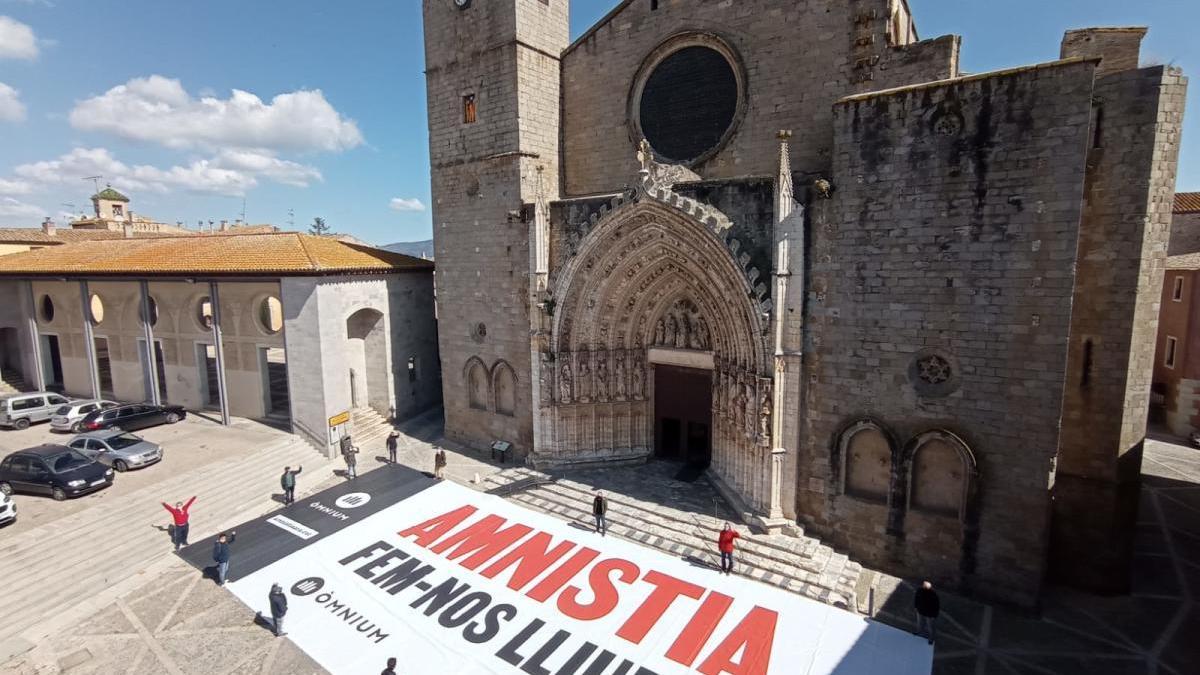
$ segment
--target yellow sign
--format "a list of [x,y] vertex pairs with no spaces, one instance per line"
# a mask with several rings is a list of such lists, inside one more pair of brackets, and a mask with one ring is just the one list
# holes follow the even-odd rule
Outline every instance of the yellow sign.
[[329,426],[332,428],[344,424],[350,420],[350,413],[347,411],[329,418]]

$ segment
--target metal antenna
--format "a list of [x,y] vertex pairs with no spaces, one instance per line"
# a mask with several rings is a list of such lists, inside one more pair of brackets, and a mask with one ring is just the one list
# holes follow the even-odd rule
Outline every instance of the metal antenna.
[[289,207],[288,212],[288,223],[290,229],[294,229],[294,210]]
[[242,204],[241,216],[241,220],[245,225],[246,221],[246,199],[243,195]]
[[105,177],[102,175],[96,175],[82,178],[82,180],[92,180],[94,184],[94,194],[99,194],[98,181]]

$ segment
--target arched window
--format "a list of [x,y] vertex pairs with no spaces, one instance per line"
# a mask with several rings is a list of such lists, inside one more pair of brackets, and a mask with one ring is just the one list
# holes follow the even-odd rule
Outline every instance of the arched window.
[[495,394],[496,412],[510,417],[515,415],[516,383],[516,377],[514,372],[507,362],[499,361],[493,368],[493,385]]
[[468,361],[465,370],[465,376],[470,408],[478,410],[488,410],[488,377],[487,370],[479,359],[474,357]]
[[874,422],[863,420],[852,425],[843,432],[840,442],[841,455],[843,462],[843,494],[882,503],[887,503],[889,495],[892,463],[892,445],[883,429]]
[[965,512],[966,501],[970,485],[976,470],[974,457],[963,441],[953,434],[945,431],[930,431],[918,437],[913,443],[908,502],[911,509],[947,516],[962,518]]

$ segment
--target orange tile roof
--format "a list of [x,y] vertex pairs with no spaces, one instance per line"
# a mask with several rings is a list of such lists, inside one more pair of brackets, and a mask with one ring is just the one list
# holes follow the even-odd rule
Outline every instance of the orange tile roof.
[[[48,235],[40,228],[0,228],[0,243],[20,243],[49,245],[73,243],[83,241],[121,239],[125,238],[122,231],[78,229],[59,228],[54,235]],[[172,236],[163,233],[134,231],[134,238]]]
[[0,276],[57,276],[72,275],[145,276],[233,276],[246,275],[295,276],[433,270],[432,262],[367,246],[350,244],[334,239],[292,232],[263,234],[223,234],[219,236],[183,236],[104,240],[43,248],[0,257]]
[[1184,192],[1175,194],[1173,213],[1185,213],[1200,212],[1200,192]]

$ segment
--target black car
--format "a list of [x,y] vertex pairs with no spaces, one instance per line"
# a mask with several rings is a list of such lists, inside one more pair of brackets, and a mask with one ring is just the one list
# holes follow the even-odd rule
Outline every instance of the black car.
[[174,405],[132,404],[126,404],[104,410],[93,411],[83,418],[79,425],[85,431],[92,431],[118,428],[127,431],[131,431],[164,424],[173,424],[185,418],[187,413],[183,407]]
[[0,464],[0,492],[7,494],[22,492],[38,494],[48,494],[59,501],[105,488],[112,484],[114,473],[112,469],[85,456],[76,450],[60,445],[46,444],[9,454]]

